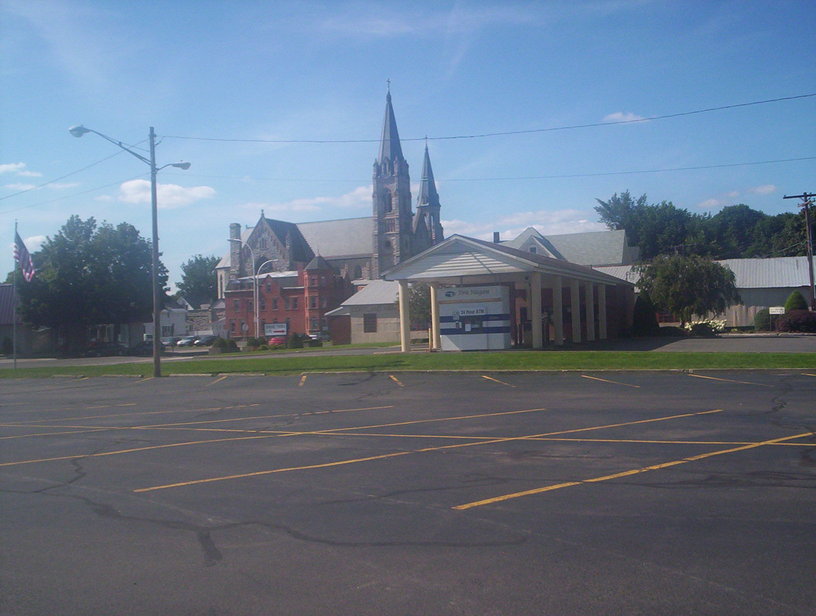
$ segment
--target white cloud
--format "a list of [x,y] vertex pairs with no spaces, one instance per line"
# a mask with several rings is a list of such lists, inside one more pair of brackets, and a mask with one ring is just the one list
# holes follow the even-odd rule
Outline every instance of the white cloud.
[[753,187],[748,189],[748,192],[753,194],[764,195],[771,194],[777,191],[777,186],[770,184],[766,184]]
[[603,121],[608,122],[629,122],[646,121],[645,117],[635,114],[631,112],[625,112],[619,111],[606,115],[603,119]]
[[18,162],[20,163],[10,163],[0,164],[0,174],[11,173],[24,177],[41,177],[42,173],[31,171],[26,169],[26,163]]
[[731,191],[727,193],[726,193],[725,197],[726,196],[733,199],[739,197],[740,193],[741,192],[734,190],[736,191]]
[[245,209],[262,209],[274,212],[312,212],[326,209],[345,208],[371,208],[372,185],[358,187],[353,190],[338,196],[322,196],[307,198],[300,198],[285,202],[273,203],[248,203],[241,207]]
[[45,186],[53,190],[62,190],[76,187],[81,184],[75,182],[71,183],[51,183]]
[[16,183],[12,183],[3,185],[3,188],[16,191],[20,191],[31,190],[37,187],[32,184]]
[[711,209],[715,209],[723,206],[724,202],[718,199],[712,198],[703,201],[697,204],[698,208],[707,210]]
[[24,242],[29,252],[35,252],[41,249],[42,245],[47,238],[45,235],[38,235],[34,236],[31,236],[24,239]]
[[[157,197],[158,207],[162,209],[169,209],[186,206],[203,199],[212,198],[217,191],[208,186],[184,187],[173,184],[157,184]],[[123,202],[130,203],[149,203],[151,199],[150,190],[150,183],[146,180],[132,180],[121,184],[118,199]]]
[[589,212],[573,209],[566,209],[553,211],[545,210],[518,212],[492,221],[477,223],[468,222],[460,220],[442,220],[446,236],[460,234],[487,240],[492,240],[494,230],[500,232],[502,240],[508,240],[515,237],[528,227],[533,227],[543,234],[548,235],[564,234],[606,230],[605,225],[588,219]]

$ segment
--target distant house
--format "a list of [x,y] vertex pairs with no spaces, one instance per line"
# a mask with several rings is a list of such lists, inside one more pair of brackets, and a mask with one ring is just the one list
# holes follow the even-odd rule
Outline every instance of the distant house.
[[[787,298],[792,292],[798,290],[807,298],[809,281],[807,257],[779,257],[771,258],[732,259],[716,261],[734,271],[736,285],[743,303],[729,307],[724,315],[727,327],[740,327],[753,325],[754,317],[759,310],[773,306],[783,306]],[[630,265],[618,266],[594,267],[599,271],[636,284],[639,278]]]
[[639,247],[629,245],[625,230],[615,230],[554,235],[543,235],[533,227],[529,227],[514,239],[501,242],[502,245],[522,251],[562,260],[581,265],[594,266],[627,265],[633,264],[639,259]]
[[339,308],[326,313],[329,331],[333,343],[340,344],[378,342],[398,342],[400,337],[398,299],[399,285],[396,281],[374,280],[368,282],[358,292],[343,302]]

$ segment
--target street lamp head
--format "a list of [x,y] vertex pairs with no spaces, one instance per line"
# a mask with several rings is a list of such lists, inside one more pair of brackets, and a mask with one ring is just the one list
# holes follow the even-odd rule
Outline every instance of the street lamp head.
[[73,136],[78,138],[91,131],[83,126],[81,125],[77,125],[69,128],[69,133]]
[[187,162],[180,162],[178,163],[172,163],[170,166],[179,168],[183,170],[187,170],[191,167],[191,163]]

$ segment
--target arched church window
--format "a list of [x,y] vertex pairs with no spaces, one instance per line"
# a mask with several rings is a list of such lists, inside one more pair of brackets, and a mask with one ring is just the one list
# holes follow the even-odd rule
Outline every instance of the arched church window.
[[354,267],[354,270],[353,275],[354,279],[358,279],[362,278],[362,266],[358,265]]
[[383,196],[384,206],[384,212],[391,212],[393,209],[393,202],[391,193],[389,191],[385,191]]

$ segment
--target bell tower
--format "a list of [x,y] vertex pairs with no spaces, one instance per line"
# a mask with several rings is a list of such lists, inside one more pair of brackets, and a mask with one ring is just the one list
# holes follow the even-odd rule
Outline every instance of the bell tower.
[[413,255],[412,236],[412,216],[409,167],[403,155],[391,100],[389,83],[379,154],[373,165],[373,236],[372,279],[377,279],[385,271]]

